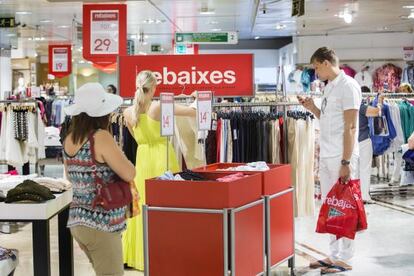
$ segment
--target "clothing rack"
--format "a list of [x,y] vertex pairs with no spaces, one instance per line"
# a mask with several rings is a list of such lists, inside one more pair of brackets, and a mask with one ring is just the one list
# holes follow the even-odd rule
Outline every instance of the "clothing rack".
[[0,100],[0,103],[37,103],[37,100],[35,99],[29,99],[25,100]]
[[[414,93],[378,93],[380,94],[386,96],[384,97],[395,98],[403,98],[410,97],[414,98]],[[368,93],[364,93],[366,92],[362,93],[362,96],[367,97],[373,96],[377,96],[379,94],[374,92]]]
[[224,103],[214,103],[213,106],[214,108],[225,107],[258,107],[277,106],[284,106],[282,107],[291,106],[298,106],[302,104],[291,102],[235,102],[226,102]]
[[[0,100],[0,104],[11,104],[15,103],[20,104],[33,103],[37,103],[37,100],[35,99],[22,99],[18,100]],[[22,166],[22,169],[23,175],[27,175],[30,174],[30,163],[28,162]],[[38,135],[37,130],[38,126],[37,125],[37,119],[36,121],[35,132],[36,136]],[[8,166],[8,170],[15,168],[9,165]],[[36,111],[37,113],[37,110]]]
[[[344,64],[354,62],[364,62],[365,64],[371,62],[383,62],[387,63],[392,62],[398,62],[405,61],[401,58],[370,58],[368,59],[340,59],[339,61],[341,65]],[[297,63],[294,65],[299,66],[309,66],[312,64],[308,63]]]
[[[286,124],[287,120],[287,107],[292,106],[301,106],[301,104],[300,103],[290,102],[241,102],[237,103],[231,102],[227,102],[225,103],[213,103],[213,108],[228,107],[268,107],[266,106],[275,107],[279,106],[283,107],[283,120]],[[285,141],[288,141],[288,134],[287,127],[282,128],[284,133],[283,133]],[[288,148],[286,144],[283,150],[284,150],[284,155],[287,163],[288,157]]]

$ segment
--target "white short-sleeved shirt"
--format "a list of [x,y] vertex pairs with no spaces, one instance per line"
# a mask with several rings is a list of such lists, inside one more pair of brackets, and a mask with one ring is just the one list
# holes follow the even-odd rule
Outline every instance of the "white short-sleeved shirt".
[[369,87],[367,88],[372,89],[373,85],[373,81],[372,77],[370,73],[366,71],[362,71],[358,73],[354,77],[357,82],[358,82],[361,87],[364,86]]
[[[329,82],[325,89],[321,105],[320,128],[320,158],[332,158],[342,156],[343,152],[344,118],[344,111],[354,109],[359,110],[362,98],[361,89],[356,80],[348,76],[342,71],[333,81]],[[358,134],[356,132],[353,155],[359,155],[358,138]],[[357,130],[360,128],[357,124]]]

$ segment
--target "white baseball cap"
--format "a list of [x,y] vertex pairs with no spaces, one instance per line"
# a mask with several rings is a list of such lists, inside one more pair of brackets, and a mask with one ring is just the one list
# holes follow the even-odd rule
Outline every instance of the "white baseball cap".
[[123,101],[120,96],[109,93],[107,93],[103,86],[99,83],[86,83],[76,90],[74,98],[74,103],[64,109],[65,113],[72,116],[78,115],[83,112],[87,114],[92,117],[101,117],[106,115],[112,112],[121,105]]

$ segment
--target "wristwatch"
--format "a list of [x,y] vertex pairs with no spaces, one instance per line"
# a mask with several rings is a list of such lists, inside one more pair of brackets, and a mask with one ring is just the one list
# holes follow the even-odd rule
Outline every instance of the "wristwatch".
[[350,165],[350,161],[348,160],[343,160],[345,159],[341,160],[341,165],[347,166]]

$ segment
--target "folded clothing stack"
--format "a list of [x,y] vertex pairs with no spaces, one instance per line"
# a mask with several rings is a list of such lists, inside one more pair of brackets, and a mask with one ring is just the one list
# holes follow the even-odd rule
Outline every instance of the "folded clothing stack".
[[170,171],[165,172],[165,173],[157,178],[157,179],[162,180],[166,180],[183,181],[187,180],[192,181],[209,181],[209,179],[207,179],[201,175],[197,173],[190,170],[184,170],[184,171],[175,175]]
[[31,180],[25,180],[24,182],[16,186],[15,188],[8,191],[7,196],[5,202],[8,203],[20,203],[31,202],[37,203],[46,201],[55,198],[51,191],[46,187],[42,186],[35,182]]
[[254,162],[248,163],[245,165],[238,166],[236,167],[232,167],[225,169],[218,169],[218,171],[266,171],[270,169],[266,163],[267,162],[259,161],[258,162]]
[[7,194],[8,191],[15,188],[17,185],[21,183],[25,180],[29,179],[31,180],[37,177],[37,174],[32,174],[28,175],[1,175],[6,177],[0,177],[0,190],[1,190]]
[[39,177],[34,179],[37,183],[48,188],[53,192],[60,193],[68,190],[71,189],[72,185],[68,180],[61,178],[57,179],[48,177]]
[[162,175],[157,178],[157,179],[162,180],[171,180],[180,181],[185,180],[178,174],[174,176],[174,174],[170,171],[165,172],[163,175]]
[[[163,180],[184,181],[213,181],[211,180],[206,178],[202,175],[197,173],[190,170],[186,170],[182,172],[175,175],[170,171],[165,172],[162,176],[161,176],[156,179]],[[232,174],[216,179],[216,181],[221,182],[229,182],[237,180],[249,176],[240,172],[238,173]]]
[[241,173],[235,173],[237,174],[233,174],[225,176],[221,178],[218,178],[217,181],[222,182],[229,182],[237,180],[248,176]]
[[209,181],[209,179],[207,179],[203,176],[197,173],[190,170],[185,170],[182,172],[178,174],[185,180],[198,181]]

